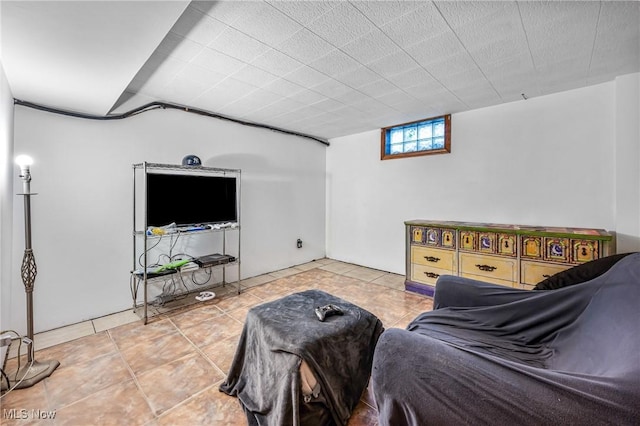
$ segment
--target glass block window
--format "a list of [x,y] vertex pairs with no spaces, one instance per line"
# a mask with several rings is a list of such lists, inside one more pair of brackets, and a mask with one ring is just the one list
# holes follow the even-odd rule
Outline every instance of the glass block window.
[[381,129],[381,159],[387,159],[414,156],[444,153],[450,153],[450,147],[451,115],[441,116]]

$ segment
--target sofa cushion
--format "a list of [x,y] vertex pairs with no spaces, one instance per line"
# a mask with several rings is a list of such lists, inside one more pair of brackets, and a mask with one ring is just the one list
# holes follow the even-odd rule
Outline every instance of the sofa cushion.
[[616,263],[623,258],[632,253],[622,253],[601,258],[567,269],[541,281],[534,287],[534,290],[551,290],[573,285],[589,281],[601,275],[611,268]]

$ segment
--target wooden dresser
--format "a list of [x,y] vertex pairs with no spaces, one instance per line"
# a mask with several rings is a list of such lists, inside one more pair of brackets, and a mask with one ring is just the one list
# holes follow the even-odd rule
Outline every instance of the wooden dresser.
[[434,285],[438,277],[445,274],[456,275],[521,289],[530,289],[545,278],[570,267],[612,254],[612,234],[600,229],[568,228],[444,221],[415,220],[405,222],[406,232],[406,290],[432,296],[434,292]]

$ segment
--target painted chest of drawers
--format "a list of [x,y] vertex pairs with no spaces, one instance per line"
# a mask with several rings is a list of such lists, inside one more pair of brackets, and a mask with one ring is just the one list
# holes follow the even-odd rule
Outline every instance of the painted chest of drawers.
[[435,281],[443,274],[456,275],[521,289],[531,289],[539,282],[552,275],[573,266],[613,254],[611,250],[613,235],[601,229],[548,227],[444,221],[414,220],[405,222],[406,234],[406,290],[433,296]]

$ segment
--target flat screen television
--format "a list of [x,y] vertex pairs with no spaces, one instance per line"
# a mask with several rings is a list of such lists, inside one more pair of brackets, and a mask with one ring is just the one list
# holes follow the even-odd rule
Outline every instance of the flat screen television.
[[154,226],[159,227],[174,223],[179,226],[233,222],[237,222],[236,177],[231,177],[204,175],[188,175],[147,173],[147,182],[146,198],[147,206],[147,226]]

